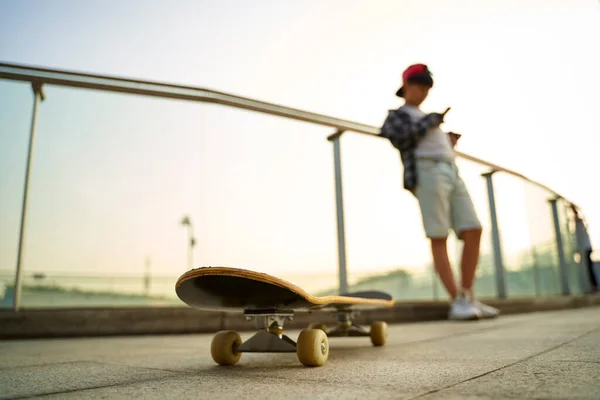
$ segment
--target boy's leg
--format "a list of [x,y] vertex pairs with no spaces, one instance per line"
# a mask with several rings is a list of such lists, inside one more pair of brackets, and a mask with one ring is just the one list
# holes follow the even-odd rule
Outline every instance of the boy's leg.
[[447,238],[451,225],[450,197],[452,193],[452,178],[446,166],[431,160],[417,160],[419,183],[415,193],[419,203],[423,225],[427,237],[431,242],[431,249],[434,266],[437,273],[449,296],[454,300],[458,293],[457,286],[447,252]]
[[420,160],[417,164],[419,184],[415,193],[419,201],[426,235],[431,241],[431,247],[435,268],[449,295],[453,300],[449,312],[449,318],[459,320],[470,320],[479,318],[482,314],[477,307],[471,303],[463,296],[459,295],[450,264],[447,251],[447,238],[451,223],[451,197],[453,190],[453,179],[450,165],[431,161]]
[[451,198],[451,211],[453,228],[459,239],[463,241],[463,249],[461,263],[461,287],[469,292],[473,287],[476,269],[479,259],[480,245],[480,241],[482,229],[470,196],[462,178],[457,173],[454,189]]
[[446,238],[433,238],[431,241],[431,249],[435,268],[442,282],[448,293],[453,300],[456,298],[458,290],[452,270],[447,251],[447,242]]
[[478,264],[480,249],[480,240],[482,231],[479,227],[478,229],[469,229],[461,232],[460,237],[464,244],[463,249],[461,263],[461,287],[466,290],[471,291],[473,287],[477,264]]
[[481,225],[474,208],[471,198],[465,185],[461,178],[457,174],[454,190],[451,199],[451,205],[453,224],[453,228],[459,238],[464,243],[461,262],[461,292],[468,296],[473,303],[481,312],[484,317],[495,317],[500,312],[496,309],[474,300],[472,297],[472,293],[477,265],[479,260],[480,246],[480,242],[482,230]]

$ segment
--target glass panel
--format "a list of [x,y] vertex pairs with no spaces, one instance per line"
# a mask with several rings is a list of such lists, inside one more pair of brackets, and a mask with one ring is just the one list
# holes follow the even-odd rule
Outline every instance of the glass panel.
[[530,227],[527,214],[525,188],[526,182],[520,179],[504,173],[498,173],[493,176],[495,192],[497,212],[505,274],[507,293],[509,297],[530,297],[536,295],[536,278],[533,263],[532,250],[530,235]]
[[[425,237],[418,203],[410,193],[403,189],[402,166],[398,152],[386,140],[378,140],[362,135],[347,133],[342,138],[342,157],[349,282],[352,290],[385,290],[399,300],[428,299],[447,299],[447,295],[433,271],[429,242]],[[485,228],[482,244],[482,256],[478,272],[477,291],[483,296],[494,295],[490,250],[489,215],[485,182],[481,176],[486,170],[472,163],[460,159],[458,163],[462,176],[470,191],[478,214]],[[451,236],[448,247],[451,259],[455,261],[453,267],[459,282],[461,244]]]
[[[195,242],[193,266],[222,265],[250,269],[273,274],[311,291],[337,285],[337,263],[332,148],[325,138],[332,130],[309,124],[213,105],[46,86],[47,99],[40,105],[35,156],[31,178],[29,215],[24,262],[23,307],[158,304],[175,299],[174,284],[177,277],[188,269],[188,230],[179,223],[186,214],[191,218]],[[14,268],[16,222],[24,171],[23,150],[18,150],[17,169],[2,173],[3,191],[16,198],[1,210],[10,216],[9,230],[3,222],[3,236],[10,236],[10,257],[2,250],[3,269]],[[1,118],[2,123],[19,124],[19,147],[25,142],[29,118],[26,112],[21,118]],[[144,276],[147,258],[150,262],[150,298],[132,300],[131,296],[145,296]],[[23,89],[23,109],[32,99],[32,94]],[[11,109],[18,109],[19,102],[11,101]]]
[[536,296],[559,295],[561,291],[558,256],[557,252],[553,219],[551,206],[548,199],[552,198],[548,192],[532,184],[525,183],[525,194],[529,226],[531,261],[531,267],[533,274],[535,285],[535,292]]
[[431,298],[433,292],[431,286],[431,277],[423,281],[425,265],[430,262],[429,247],[422,230],[420,213],[416,201],[402,186],[402,168],[398,152],[384,139],[377,139],[353,133],[346,133],[341,139],[347,251],[349,284],[352,290],[384,290],[398,299]]
[[584,294],[586,285],[585,282],[586,276],[582,264],[578,255],[574,216],[566,201],[559,199],[557,203],[564,252],[570,290],[571,294]]
[[13,289],[16,269],[19,230],[23,197],[23,188],[25,176],[28,143],[33,105],[33,92],[30,83],[15,82],[0,80],[0,308],[7,308],[12,307],[14,293]]
[[[475,208],[483,228],[480,249],[480,256],[476,274],[476,279],[474,287],[474,292],[478,298],[484,298],[497,297],[497,293],[493,250],[491,230],[491,219],[489,209],[489,203],[486,179],[481,175],[490,171],[486,168],[467,160],[459,160],[457,163],[460,169],[462,177],[469,190]],[[462,243],[454,238],[455,258],[456,272],[460,271],[460,253],[462,250]]]

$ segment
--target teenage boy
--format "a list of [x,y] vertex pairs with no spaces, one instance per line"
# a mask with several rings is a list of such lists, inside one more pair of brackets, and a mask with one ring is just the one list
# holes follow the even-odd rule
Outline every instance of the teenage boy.
[[[379,135],[389,139],[392,145],[399,150],[404,169],[404,188],[412,193],[418,200],[426,237],[431,241],[431,250],[435,268],[452,301],[448,318],[455,320],[466,320],[495,317],[500,313],[497,309],[481,303],[473,298],[472,290],[479,253],[482,228],[473,206],[470,196],[455,163],[455,153],[449,136],[440,129],[448,109],[443,113],[425,113],[419,108],[433,86],[433,77],[425,64],[415,64],[407,68],[402,75],[403,84],[395,95],[404,99],[405,104],[394,110],[390,110]],[[450,228],[454,231],[457,237],[464,243],[461,264],[461,284],[458,288],[451,268],[447,250],[447,239]]]

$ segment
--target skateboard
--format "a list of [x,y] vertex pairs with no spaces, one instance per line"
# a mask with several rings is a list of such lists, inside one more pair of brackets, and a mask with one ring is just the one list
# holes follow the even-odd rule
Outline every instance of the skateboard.
[[[382,321],[372,322],[369,332],[359,326],[352,323],[352,319],[363,309],[390,306],[394,304],[393,298],[388,294],[376,291],[349,293],[336,296],[315,297],[295,285],[279,278],[263,273],[242,269],[223,267],[202,267],[185,272],[176,282],[176,292],[179,298],[190,307],[207,310],[226,310],[243,311],[247,321],[256,320],[258,332],[243,343],[238,332],[228,330],[217,332],[211,343],[211,356],[218,365],[235,365],[243,353],[257,352],[274,353],[295,352],[300,362],[307,367],[324,366],[329,354],[329,344],[328,337],[352,337],[365,336],[370,337],[373,346],[384,346],[387,336],[387,323]],[[295,310],[330,310],[336,312],[338,323],[336,327],[329,329],[323,324],[314,323],[301,331],[296,343],[283,333],[284,321],[293,319]]]

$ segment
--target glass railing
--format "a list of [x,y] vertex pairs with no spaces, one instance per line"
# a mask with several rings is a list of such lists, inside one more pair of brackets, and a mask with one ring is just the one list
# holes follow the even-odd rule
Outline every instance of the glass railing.
[[[201,89],[0,64],[0,307],[13,308],[27,150],[33,110],[31,82],[42,83],[45,99],[38,107],[34,150],[28,186],[29,194],[20,265],[20,308],[56,307],[166,306],[181,305],[174,292],[175,279],[191,267],[214,265],[232,266],[265,272],[287,280],[314,294],[331,294],[340,292],[340,271],[346,271],[347,291],[384,290],[400,301],[448,299],[433,270],[428,242],[424,236],[417,201],[402,188],[402,166],[397,151],[384,140],[373,140],[376,127]],[[457,162],[484,227],[475,291],[479,297],[498,297],[499,267],[508,297],[561,295],[562,284],[550,201],[556,193],[513,172],[461,153]],[[586,291],[575,252],[573,223],[568,200],[559,200],[559,226],[571,294]],[[346,132],[339,137],[343,181],[345,261],[340,261],[332,148],[325,138],[336,130]],[[492,168],[501,171],[493,175],[502,257],[500,266],[495,253],[486,179],[481,176]],[[452,236],[449,241],[450,256],[459,280],[461,243]],[[190,227],[196,244],[189,258]],[[191,227],[180,224],[185,215],[191,220]]]

